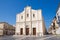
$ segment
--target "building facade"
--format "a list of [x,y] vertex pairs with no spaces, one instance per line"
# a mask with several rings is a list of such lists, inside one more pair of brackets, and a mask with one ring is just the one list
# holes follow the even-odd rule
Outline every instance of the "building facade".
[[60,3],[59,6],[57,10],[56,16],[57,20],[57,22],[60,28]]
[[59,26],[57,23],[57,18],[55,16],[54,19],[53,19],[51,24],[48,30],[48,33],[51,34],[56,34],[56,30],[60,27]]
[[56,34],[60,34],[60,5],[60,3],[56,14],[57,20],[58,25],[59,27],[56,31]]
[[49,28],[48,32],[52,34],[60,34],[60,3],[56,13],[56,16],[53,20]]
[[44,22],[42,15],[42,10],[41,9],[39,10],[35,10],[33,9],[29,6],[28,6],[24,8],[24,11],[16,15],[16,35],[42,35],[46,34],[46,30]]
[[0,22],[0,35],[14,35],[15,33],[15,27],[14,27],[11,25],[5,22]]

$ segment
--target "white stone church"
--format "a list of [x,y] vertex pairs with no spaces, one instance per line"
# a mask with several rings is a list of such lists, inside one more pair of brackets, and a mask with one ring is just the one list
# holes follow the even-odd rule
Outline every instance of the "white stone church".
[[28,7],[25,7],[23,11],[20,13],[16,15],[16,30],[15,34],[18,35],[42,35],[46,34],[46,30],[44,22],[42,15],[42,10],[41,9],[37,10],[32,9],[30,6],[26,6]]

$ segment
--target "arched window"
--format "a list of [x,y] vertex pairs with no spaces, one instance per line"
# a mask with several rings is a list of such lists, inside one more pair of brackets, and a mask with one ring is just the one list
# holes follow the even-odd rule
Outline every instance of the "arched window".
[[60,16],[58,16],[58,20],[60,24]]
[[27,14],[27,17],[29,17],[29,14]]
[[35,14],[33,14],[33,17],[35,17]]
[[21,19],[23,19],[23,16],[21,16]]

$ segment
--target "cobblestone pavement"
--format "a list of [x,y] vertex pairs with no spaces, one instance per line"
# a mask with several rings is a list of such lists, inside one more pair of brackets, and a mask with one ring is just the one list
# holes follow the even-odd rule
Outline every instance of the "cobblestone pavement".
[[32,36],[6,36],[0,37],[0,40],[60,40],[60,36],[55,36],[51,35],[48,35],[40,37]]

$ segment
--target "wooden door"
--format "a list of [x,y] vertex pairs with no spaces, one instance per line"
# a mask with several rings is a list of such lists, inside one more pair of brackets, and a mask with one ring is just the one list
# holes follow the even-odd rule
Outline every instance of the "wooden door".
[[36,35],[36,28],[33,28],[33,35]]
[[26,28],[26,35],[29,35],[29,28]]
[[23,28],[21,28],[20,31],[20,35],[23,35]]

